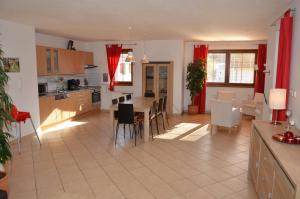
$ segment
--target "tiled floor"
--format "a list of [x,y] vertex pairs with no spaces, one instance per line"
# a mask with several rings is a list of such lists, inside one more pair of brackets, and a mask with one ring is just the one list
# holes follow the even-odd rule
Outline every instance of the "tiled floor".
[[253,189],[247,178],[248,154],[249,143],[250,121],[243,121],[241,131],[230,134],[226,131],[219,130],[212,135],[209,134],[208,124],[209,120],[208,115],[185,116],[176,116],[170,119],[169,129],[165,134],[158,136],[155,140],[145,144],[139,140],[136,148],[128,133],[124,142],[123,133],[119,133],[118,143],[116,148],[113,143],[109,114],[104,112],[95,112],[77,121],[70,122],[44,134],[42,138],[43,145],[40,149],[34,137],[27,137],[22,140],[22,155],[17,154],[15,144],[13,147],[15,152],[10,168],[10,199],[65,199],[69,198],[76,199],[120,199],[124,198],[131,199],[179,199],[183,198],[194,199],[212,199],[216,198],[231,199],[256,199]]

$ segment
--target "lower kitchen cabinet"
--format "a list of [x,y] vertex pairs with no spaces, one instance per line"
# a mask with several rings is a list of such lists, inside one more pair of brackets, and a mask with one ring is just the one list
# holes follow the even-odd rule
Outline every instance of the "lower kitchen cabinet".
[[40,121],[41,127],[43,127],[70,119],[76,116],[87,112],[93,110],[91,92],[93,91],[87,90],[79,90],[81,91],[76,91],[69,94],[67,95],[70,96],[64,99],[57,100],[56,101],[54,96],[44,96],[39,98],[40,112]]
[[[260,132],[256,129],[254,125],[251,135],[250,153],[249,160],[249,166],[248,173],[249,171],[249,176],[254,186],[259,199],[293,199],[297,198],[295,192],[295,188],[289,177],[289,175],[280,164],[280,158],[272,153],[272,147],[267,144],[266,143],[261,135],[263,135],[267,137],[269,142],[271,143],[275,142],[276,147],[277,151],[279,149],[278,144],[282,144],[272,140],[272,131],[268,138],[268,133],[264,132]],[[266,122],[266,126],[271,124]],[[285,144],[279,146],[285,147]],[[295,164],[291,162],[292,165]]]

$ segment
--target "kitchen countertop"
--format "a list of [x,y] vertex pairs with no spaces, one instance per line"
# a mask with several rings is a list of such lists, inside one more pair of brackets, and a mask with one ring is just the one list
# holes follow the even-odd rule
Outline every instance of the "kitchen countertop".
[[48,92],[44,95],[38,96],[41,97],[45,97],[54,96],[60,94],[68,94],[74,92],[76,92],[84,90],[96,90],[100,92],[101,88],[101,86],[89,86],[85,87],[81,87],[80,89],[76,90],[67,90],[59,92],[53,91]]

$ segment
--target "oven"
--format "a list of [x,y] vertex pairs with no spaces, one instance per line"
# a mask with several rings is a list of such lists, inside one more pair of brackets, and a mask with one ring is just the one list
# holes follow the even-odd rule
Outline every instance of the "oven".
[[95,104],[100,104],[101,99],[101,95],[100,90],[93,90],[92,95],[92,103]]

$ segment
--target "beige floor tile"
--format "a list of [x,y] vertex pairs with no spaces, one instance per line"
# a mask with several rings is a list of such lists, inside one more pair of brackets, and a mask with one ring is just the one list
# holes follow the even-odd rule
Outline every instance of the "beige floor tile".
[[202,187],[206,185],[215,184],[213,183],[217,182],[208,176],[204,174],[200,174],[200,175],[193,176],[189,178],[191,181],[200,187]]
[[202,189],[199,188],[199,189],[193,191],[185,194],[185,196],[184,194],[185,198],[190,199],[215,199],[215,197],[214,197],[210,194]]
[[189,180],[185,179],[181,180],[178,180],[173,182],[169,184],[171,187],[172,188],[178,192],[183,194],[188,192],[192,192],[194,190],[198,189],[199,187]]
[[230,195],[234,193],[234,191],[233,191],[227,187],[220,183],[215,183],[217,184],[208,185],[202,188],[206,191],[213,195],[214,197],[219,198],[226,197],[224,196]]

